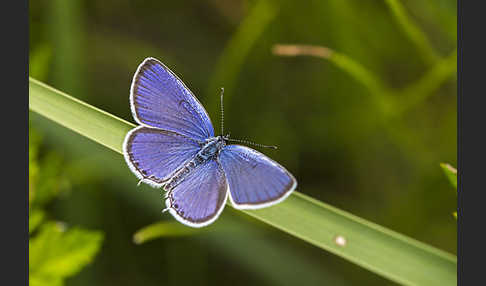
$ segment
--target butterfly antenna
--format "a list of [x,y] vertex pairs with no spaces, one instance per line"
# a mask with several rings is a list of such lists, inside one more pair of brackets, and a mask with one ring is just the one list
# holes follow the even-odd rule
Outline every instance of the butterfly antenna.
[[224,110],[223,99],[224,89],[222,86],[221,91],[220,97],[221,103],[221,135],[225,134],[224,133]]
[[277,149],[277,146],[270,145],[266,145],[260,144],[245,140],[229,138],[226,138],[227,141],[234,142],[245,143],[243,144],[251,145],[259,147],[266,148]]
[[[229,134],[225,137],[226,141],[228,141],[237,142],[255,146],[265,148],[277,149],[277,146],[273,146],[260,144],[245,140],[244,140],[229,138]],[[221,102],[221,133],[223,136],[224,132],[224,108],[223,99],[224,91],[224,87],[222,87],[221,90],[220,98]]]

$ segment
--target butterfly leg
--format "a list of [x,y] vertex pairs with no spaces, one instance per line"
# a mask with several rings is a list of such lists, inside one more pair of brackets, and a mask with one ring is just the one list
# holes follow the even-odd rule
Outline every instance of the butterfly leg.
[[[163,196],[163,201],[165,202],[169,197],[169,193],[171,192],[164,189],[166,188],[162,187],[162,190],[166,192],[165,193]],[[167,207],[162,210],[162,214],[163,213],[167,212],[170,208],[168,205]]]
[[[155,178],[152,176],[148,177],[144,177],[138,181],[140,182],[137,183],[137,187],[141,185],[141,183],[150,179],[151,178]],[[162,184],[168,181],[170,180],[168,179],[166,180],[164,180],[159,183],[163,183]]]
[[169,191],[166,191],[165,195],[163,197],[164,201],[169,198],[170,193],[170,189]]

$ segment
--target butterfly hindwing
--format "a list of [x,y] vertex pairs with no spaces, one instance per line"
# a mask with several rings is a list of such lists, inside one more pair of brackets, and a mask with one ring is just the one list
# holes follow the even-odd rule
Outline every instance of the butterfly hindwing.
[[163,64],[159,61],[153,58],[147,58],[139,66],[133,78],[130,93],[130,100],[132,112],[135,120],[141,124],[177,133],[202,142],[207,138],[214,136],[214,131],[209,116],[201,104],[192,93],[178,77]]
[[295,188],[297,183],[294,177],[283,167],[266,156],[250,148],[239,145],[228,145],[220,152],[220,161],[226,176],[228,182],[230,199],[235,207],[241,209],[256,209],[269,206],[279,202],[286,198]]
[[200,147],[197,142],[182,135],[172,132],[143,126],[139,126],[128,133],[123,144],[124,154],[127,163],[132,171],[141,179],[153,186],[158,187],[162,186],[165,181],[169,179],[172,174],[180,168],[188,161],[192,159],[200,149]]
[[214,160],[209,160],[196,167],[177,185],[173,189],[169,190],[168,197],[166,201],[166,205],[171,213],[176,219],[185,224],[194,227],[201,227],[209,224],[216,220],[224,207],[228,194],[228,188],[224,172],[220,164]]

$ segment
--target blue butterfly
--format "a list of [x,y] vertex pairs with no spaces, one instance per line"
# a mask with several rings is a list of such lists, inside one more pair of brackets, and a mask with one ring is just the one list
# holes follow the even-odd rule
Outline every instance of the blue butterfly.
[[208,225],[216,220],[222,211],[228,198],[236,209],[256,209],[270,206],[282,201],[296,188],[297,181],[285,168],[261,153],[242,145],[228,145],[229,141],[238,141],[222,135],[215,137],[213,126],[207,113],[199,101],[178,77],[161,62],[153,58],[147,58],[139,66],[133,78],[130,93],[130,105],[134,120],[141,125],[128,132],[123,144],[123,153],[130,170],[143,182],[158,188],[163,187],[166,192],[166,209],[179,221],[191,227],[200,227]]

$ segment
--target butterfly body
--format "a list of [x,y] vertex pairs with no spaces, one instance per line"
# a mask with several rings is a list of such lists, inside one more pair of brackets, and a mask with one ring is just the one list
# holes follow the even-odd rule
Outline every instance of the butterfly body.
[[216,136],[218,137],[214,137],[207,139],[206,143],[198,154],[201,158],[206,159],[212,158],[217,156],[220,152],[226,145],[225,137],[221,136]]
[[147,58],[138,67],[133,78],[130,93],[130,104],[134,120],[141,125],[128,132],[123,143],[123,153],[130,170],[143,182],[157,188],[162,188],[167,192],[165,203],[170,213],[179,221],[191,227],[200,227],[208,225],[215,221],[222,211],[228,199],[235,209],[257,209],[270,206],[280,202],[290,195],[297,185],[295,178],[281,165],[256,150],[240,145],[227,144],[230,139],[226,136],[215,136],[213,126],[207,113],[201,104],[189,89],[172,71],[159,61],[153,58]]
[[176,187],[192,170],[196,168],[200,165],[205,163],[209,160],[217,160],[217,157],[226,144],[225,140],[223,136],[218,136],[207,139],[205,143],[201,144],[202,146],[201,150],[196,154],[194,158],[184,165],[184,167],[172,175],[172,176],[167,183],[163,185],[164,189],[167,191],[169,191]]

